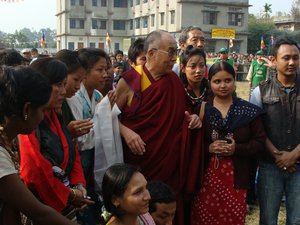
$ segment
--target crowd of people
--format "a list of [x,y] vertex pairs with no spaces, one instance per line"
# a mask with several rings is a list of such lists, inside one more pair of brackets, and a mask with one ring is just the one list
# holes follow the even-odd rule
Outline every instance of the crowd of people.
[[[205,39],[203,31],[198,27],[191,26],[182,30],[178,43],[168,31],[156,30],[148,34],[146,38],[138,38],[131,45],[126,59],[120,49],[113,55],[96,48],[85,48],[77,50],[61,50],[53,57],[37,55],[33,50],[34,57],[25,59],[15,49],[0,49],[0,224],[73,224],[94,225],[100,224],[117,225],[206,225],[227,224],[236,225],[245,224],[247,206],[258,198],[261,225],[276,224],[283,193],[286,200],[286,225],[299,224],[300,213],[299,198],[300,171],[298,167],[300,154],[300,107],[299,46],[295,41],[285,38],[278,38],[273,49],[274,57],[266,58],[261,50],[248,57],[236,54],[229,54],[226,47],[221,48],[216,55],[205,52]],[[249,101],[238,98],[236,91],[236,82],[241,66],[247,65],[247,78],[251,95]]]

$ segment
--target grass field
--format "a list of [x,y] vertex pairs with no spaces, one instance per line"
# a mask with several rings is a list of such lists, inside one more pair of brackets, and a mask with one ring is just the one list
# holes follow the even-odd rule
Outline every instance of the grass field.
[[[251,212],[251,214],[247,215],[246,220],[246,225],[259,225],[259,210],[257,205]],[[281,207],[279,214],[278,225],[285,225],[285,221],[286,217],[285,215],[286,211],[284,207]]]

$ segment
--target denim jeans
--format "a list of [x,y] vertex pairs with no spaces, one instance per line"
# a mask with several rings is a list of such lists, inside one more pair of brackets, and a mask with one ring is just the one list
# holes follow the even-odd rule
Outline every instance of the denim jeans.
[[286,225],[300,225],[300,165],[297,166],[297,171],[293,173],[290,173],[281,169],[277,167],[275,163],[264,163],[260,162],[259,166],[258,181],[258,195],[260,210],[260,225],[277,225],[279,211],[283,194],[285,193],[286,199],[286,210],[287,214]]

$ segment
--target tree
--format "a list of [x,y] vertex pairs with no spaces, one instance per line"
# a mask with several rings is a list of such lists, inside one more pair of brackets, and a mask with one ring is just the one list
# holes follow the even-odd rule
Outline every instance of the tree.
[[42,29],[39,31],[32,31],[28,28],[24,28],[18,31],[17,29],[14,33],[12,33],[8,34],[0,31],[0,47],[3,48],[25,48],[40,47],[40,40],[42,36],[42,31],[44,31],[46,39],[47,45],[47,47],[52,48],[56,48],[56,43],[55,39],[56,35],[56,31],[48,28],[44,29]]
[[290,15],[295,19],[300,19],[300,8],[299,10],[300,1],[298,0],[299,1],[295,1],[292,5],[292,7],[290,11]]
[[263,34],[264,38],[265,46],[268,47],[271,39],[271,35],[273,34],[275,29],[275,25],[273,21],[269,18],[257,18],[252,14],[250,14],[249,17],[248,34],[249,32],[248,39],[248,52],[250,53],[254,53],[259,50],[260,50],[260,45],[261,37]]
[[271,8],[272,4],[265,3],[263,13],[264,13],[263,16],[265,18],[270,18],[270,13],[272,13],[272,9]]

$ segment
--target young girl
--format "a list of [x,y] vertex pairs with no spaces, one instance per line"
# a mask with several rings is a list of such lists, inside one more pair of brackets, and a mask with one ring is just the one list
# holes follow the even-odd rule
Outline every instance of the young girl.
[[150,214],[148,213],[149,207],[150,194],[146,186],[147,182],[144,176],[134,167],[128,164],[115,164],[106,170],[103,180],[102,187],[104,204],[107,211],[113,215],[107,224],[108,225],[153,225],[155,224]]
[[202,49],[198,48],[193,48],[191,45],[186,48],[186,50],[181,57],[181,64],[180,77],[183,83],[184,83],[185,89],[190,99],[195,106],[199,105],[202,101],[206,101],[207,97],[208,84],[207,80],[205,76],[207,72],[206,65],[206,57],[205,53]]
[[[81,63],[85,70],[86,75],[81,84],[78,92],[71,98],[67,100],[69,105],[76,120],[92,120],[94,116],[96,104],[99,103],[102,98],[101,93],[97,90],[101,90],[105,85],[105,81],[104,77],[107,73],[110,58],[102,49],[85,48],[78,51],[78,56]],[[79,151],[80,151],[81,162],[87,184],[87,193],[96,203],[95,205],[80,213],[77,216],[78,221],[82,224],[94,225],[98,223],[99,216],[101,208],[98,201],[98,197],[95,191],[94,172],[95,139],[93,128],[87,133],[77,138]],[[82,132],[86,132],[86,128],[80,126],[79,130]]]
[[191,224],[196,225],[206,225],[227,224],[236,225],[245,223],[246,203],[246,191],[249,186],[249,156],[254,154],[264,149],[265,139],[265,134],[260,116],[262,112],[258,107],[236,97],[235,92],[235,72],[232,66],[226,62],[219,62],[212,65],[209,71],[208,77],[212,95],[207,103],[200,106],[205,108],[205,112],[203,121],[205,150],[208,165],[201,190],[196,196],[192,205]]

